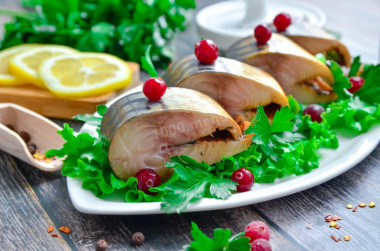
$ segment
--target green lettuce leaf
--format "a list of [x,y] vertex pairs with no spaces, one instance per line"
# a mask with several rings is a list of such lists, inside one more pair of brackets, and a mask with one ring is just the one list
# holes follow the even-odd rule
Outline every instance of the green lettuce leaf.
[[[332,129],[344,128],[355,134],[360,134],[369,130],[371,126],[379,122],[380,106],[380,65],[368,65],[364,67],[364,70],[361,76],[364,80],[364,84],[359,91],[353,94],[348,92],[347,88],[351,87],[348,76],[344,75],[342,70],[338,64],[331,62],[331,69],[335,79],[334,90],[338,95],[338,99],[330,104],[325,105],[326,110],[322,115],[325,121],[330,125]],[[357,75],[362,64],[360,62],[360,58],[356,57],[349,72],[349,76]]]

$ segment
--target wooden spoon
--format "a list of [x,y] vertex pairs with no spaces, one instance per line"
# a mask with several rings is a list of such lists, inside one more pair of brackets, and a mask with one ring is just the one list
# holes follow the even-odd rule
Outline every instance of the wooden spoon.
[[[17,105],[10,103],[2,103],[0,106],[0,149],[22,160],[35,167],[44,171],[55,171],[61,168],[63,159],[61,158],[54,158],[50,161],[40,160],[36,160],[29,151],[27,145],[17,132],[24,131],[30,135],[30,139],[29,143],[34,143],[37,147],[37,152],[43,154],[48,150],[61,148],[65,142],[57,132],[57,131],[62,129],[57,125],[46,118],[32,111]],[[8,125],[12,126],[14,130],[7,127]]]

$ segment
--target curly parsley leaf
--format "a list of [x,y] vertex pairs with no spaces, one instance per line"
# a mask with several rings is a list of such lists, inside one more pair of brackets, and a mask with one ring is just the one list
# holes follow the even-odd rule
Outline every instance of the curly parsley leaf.
[[361,100],[359,97],[350,97],[352,98],[334,102],[328,105],[325,112],[322,115],[323,117],[332,128],[344,128],[348,129],[357,134],[359,134],[368,131],[371,126],[380,121],[380,105],[374,105]]
[[238,251],[236,250],[243,251],[247,251],[251,250],[251,246],[250,246],[248,237],[241,236],[240,238],[230,239],[231,235],[231,230],[227,229],[221,229],[219,228],[214,230],[213,235],[213,239],[204,234],[194,222],[191,223],[192,226],[191,235],[194,240],[190,242],[190,245],[184,246],[183,249],[187,251]]
[[[335,80],[334,89],[338,96],[337,100],[329,104],[325,105],[326,109],[322,116],[325,120],[333,129],[340,128],[345,128],[356,134],[360,134],[368,131],[371,126],[380,121],[380,105],[380,65],[368,65],[364,67],[364,70],[361,74],[364,80],[364,84],[360,90],[353,94],[349,93],[347,90],[351,85],[347,76],[344,76],[343,72],[339,65],[332,61],[331,68]],[[361,65],[359,57],[356,57],[350,70],[349,76],[358,74]]]
[[75,116],[72,118],[89,124],[98,127],[101,125],[102,119],[102,118],[107,110],[107,106],[103,105],[98,105],[97,108],[97,112],[98,116],[91,114],[86,114],[82,115],[80,114],[76,116]]
[[360,61],[360,57],[358,56],[356,57],[355,57],[352,63],[350,70],[348,74],[348,77],[355,76],[356,76],[359,71],[359,70],[361,66],[362,65]]
[[365,81],[363,86],[362,87],[356,94],[360,99],[371,104],[377,105],[380,104],[380,64],[379,64],[367,70],[365,70],[361,76],[363,77]]
[[348,79],[348,77],[344,76],[343,70],[341,68],[337,62],[331,61],[331,64],[330,69],[333,75],[334,79],[335,82],[333,86],[334,92],[338,95],[338,99],[345,99],[350,97],[352,95],[346,90],[351,87],[351,85]]
[[159,187],[151,188],[150,191],[157,192],[163,192],[161,207],[161,209],[168,213],[180,213],[184,211],[191,202],[195,202],[201,198],[215,198],[224,200],[228,199],[236,188],[237,183],[228,178],[222,178],[218,169],[212,168],[204,162],[200,163],[187,156],[177,156],[171,158],[171,162],[166,164],[166,167],[173,168],[173,174],[169,180]]

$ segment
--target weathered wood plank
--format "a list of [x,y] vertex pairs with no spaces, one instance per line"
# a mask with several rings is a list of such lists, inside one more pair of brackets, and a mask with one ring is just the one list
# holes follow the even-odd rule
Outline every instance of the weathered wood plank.
[[[137,247],[133,250],[178,250],[185,244],[189,243],[190,239],[190,222],[194,220],[210,237],[214,228],[230,228],[234,234],[243,231],[246,224],[254,220],[263,220],[255,211],[248,207],[210,212],[175,215],[129,216],[110,216],[88,215],[80,213],[74,209],[69,198],[66,186],[66,181],[65,177],[52,179],[50,174],[31,168],[26,164],[20,161],[17,161],[18,166],[38,195],[41,203],[47,210],[49,214],[54,220],[57,225],[68,225],[72,230],[70,236],[76,247],[81,250],[93,250],[96,241],[100,239],[105,239],[113,249],[118,250],[133,247],[130,242],[131,237],[133,233],[139,231],[144,233],[146,237],[146,242],[141,246]],[[302,248],[302,245],[294,244],[275,229],[271,227],[272,233],[271,244],[276,247],[281,247],[281,250],[296,250]]]
[[[26,181],[18,169],[17,164],[13,161],[12,157],[5,153],[0,151],[0,205],[0,250],[69,250],[70,248],[61,237],[57,238],[52,237],[46,232],[48,227],[54,224],[40,204],[36,195],[30,186]],[[55,225],[55,228],[60,227]]]
[[[380,234],[378,226],[380,225],[379,208],[358,208],[356,214],[345,207],[348,202],[354,206],[363,201],[368,204],[371,200],[375,202],[380,201],[380,170],[379,168],[380,164],[376,159],[380,156],[379,145],[375,152],[358,165],[342,175],[328,182],[300,193],[264,203],[253,205],[252,208],[259,211],[262,216],[275,222],[282,230],[286,232],[299,243],[305,246],[310,250],[316,247],[320,250],[377,250],[380,246]],[[341,216],[343,220],[337,223],[343,227],[338,230],[329,227],[329,223],[324,223],[324,217],[329,214]],[[353,239],[349,242],[342,242],[336,243],[330,238],[331,233],[337,237],[346,235],[350,235]],[[305,227],[309,221],[312,225],[311,230]]]

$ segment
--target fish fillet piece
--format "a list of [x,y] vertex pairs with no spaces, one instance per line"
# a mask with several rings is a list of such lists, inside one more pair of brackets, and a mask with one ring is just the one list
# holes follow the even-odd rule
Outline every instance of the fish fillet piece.
[[238,41],[229,48],[227,52],[228,57],[238,60],[259,68],[267,72],[276,79],[287,95],[291,95],[300,102],[306,104],[331,102],[337,98],[331,85],[335,82],[330,70],[326,65],[322,63],[312,55],[289,39],[282,35],[273,33],[271,38],[265,45],[257,44],[253,36],[246,37]]
[[248,148],[252,141],[251,137],[244,137],[238,125],[219,104],[209,97],[197,91],[181,88],[168,88],[162,99],[156,102],[149,101],[142,92],[134,93],[120,99],[111,105],[104,116],[100,132],[110,140],[109,155],[110,164],[116,176],[124,180],[135,175],[140,169],[149,168],[154,170],[164,179],[169,178],[171,169],[164,166],[164,162],[170,160],[170,156],[187,155],[199,161],[204,161],[211,164],[221,160],[223,156],[229,156],[234,155]]
[[260,105],[268,106],[272,104],[276,104],[278,109],[282,106],[288,105],[288,101],[284,92],[276,80],[267,73],[260,69],[235,60],[219,57],[214,64],[201,64],[194,55],[189,55],[171,64],[162,79],[170,86],[174,86],[196,90],[201,92],[211,97],[216,101],[234,118],[239,115],[250,121],[255,114],[254,110]]
[[340,65],[348,67],[351,65],[351,56],[346,46],[332,35],[328,33],[324,30],[312,24],[305,22],[294,22],[285,31],[280,33],[280,34],[284,35],[313,55],[320,53],[323,53],[328,59],[336,61]]

